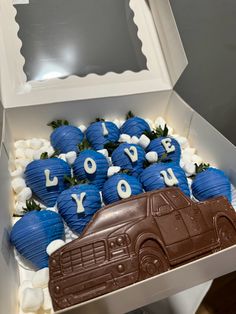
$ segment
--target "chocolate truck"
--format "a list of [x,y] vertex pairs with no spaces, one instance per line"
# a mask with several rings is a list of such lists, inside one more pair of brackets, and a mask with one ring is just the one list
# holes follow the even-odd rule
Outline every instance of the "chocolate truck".
[[50,275],[49,288],[55,310],[62,309],[115,290],[134,283],[159,274],[182,264],[236,244],[236,213],[226,198],[222,197],[215,198],[205,202],[194,202],[186,196],[177,188],[166,188],[166,189],[145,193],[113,204],[105,207],[98,212],[80,237],[53,253],[50,259]]

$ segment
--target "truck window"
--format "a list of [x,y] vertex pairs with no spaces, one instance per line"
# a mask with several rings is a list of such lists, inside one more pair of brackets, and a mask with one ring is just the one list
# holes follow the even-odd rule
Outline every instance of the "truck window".
[[157,194],[159,195],[154,195],[152,198],[152,215],[155,216],[160,216],[165,215],[170,213],[173,209],[171,205],[167,199],[165,199],[165,197],[161,194]]
[[172,189],[174,190],[169,190],[165,192],[165,195],[175,209],[181,209],[190,206],[191,204],[190,202],[181,191],[177,189]]

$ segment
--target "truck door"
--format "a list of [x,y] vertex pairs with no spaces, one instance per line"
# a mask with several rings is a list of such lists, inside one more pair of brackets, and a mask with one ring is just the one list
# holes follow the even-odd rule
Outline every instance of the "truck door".
[[162,240],[164,243],[168,252],[170,260],[173,260],[181,258],[185,255],[192,251],[192,242],[185,224],[179,211],[174,209],[172,205],[169,201],[165,196],[165,195],[160,193],[152,196],[152,214],[157,224],[159,229],[162,236]]

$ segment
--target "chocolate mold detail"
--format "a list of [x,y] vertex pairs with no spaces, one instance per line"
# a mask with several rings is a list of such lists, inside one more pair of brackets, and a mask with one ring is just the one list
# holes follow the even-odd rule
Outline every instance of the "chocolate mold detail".
[[49,288],[52,299],[54,310],[62,309],[118,289],[159,274],[180,265],[230,246],[236,243],[236,214],[228,201],[225,197],[219,197],[203,202],[195,203],[178,188],[173,187],[141,194],[105,207],[96,213],[93,219],[86,228],[80,237],[53,253],[50,259],[50,275]]

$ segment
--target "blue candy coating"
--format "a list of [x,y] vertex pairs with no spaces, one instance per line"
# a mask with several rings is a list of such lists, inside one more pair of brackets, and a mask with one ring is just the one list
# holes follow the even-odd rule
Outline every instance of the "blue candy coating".
[[[52,158],[48,159],[36,160],[32,162],[27,166],[24,174],[25,176],[26,186],[30,187],[35,197],[43,204],[48,207],[53,207],[55,204],[60,193],[67,188],[67,184],[65,182],[64,177],[66,176],[71,177],[71,170],[68,164],[64,161],[58,158]],[[58,178],[58,185],[51,187],[46,187],[46,178],[44,172],[46,169],[50,170],[50,177],[51,181],[55,176]]]
[[62,219],[60,215],[52,211],[48,210],[44,210],[38,211],[34,210],[34,211],[28,213],[15,223],[13,227],[10,235],[10,239],[11,243],[15,246],[17,251],[28,261],[30,261],[32,265],[38,269],[48,267],[48,255],[46,251],[47,246],[53,241],[59,239],[64,239],[64,225]]
[[109,178],[105,183],[102,191],[103,199],[104,203],[107,204],[113,203],[117,201],[122,200],[121,199],[117,191],[117,186],[120,180],[124,180],[130,185],[132,194],[130,195],[137,195],[143,192],[143,189],[141,183],[135,177],[127,175],[128,174],[116,174]]
[[[101,199],[99,191],[96,186],[87,184],[83,185],[82,184],[73,187],[69,189],[62,192],[58,199],[57,203],[59,212],[67,224],[70,228],[70,229],[79,234],[80,234],[88,223],[92,218],[95,212],[101,208]],[[74,194],[80,196],[82,192],[87,193],[83,201],[83,204],[85,211],[84,213],[77,213],[77,206],[76,202],[71,195]]]
[[[86,151],[82,151],[76,159],[73,165],[73,171],[74,175],[78,180],[82,180],[87,179],[93,184],[95,185],[101,190],[105,181],[106,181],[107,176],[107,172],[109,165],[107,160],[105,156],[98,152],[91,150],[84,150]],[[96,164],[97,168],[95,173],[93,174],[89,174],[85,171],[84,167],[84,163],[87,158],[90,158],[94,160]]]
[[[141,146],[133,144],[124,143],[120,145],[113,151],[113,152],[111,156],[113,165],[121,167],[121,169],[128,169],[132,175],[138,177],[143,170],[143,166],[145,159],[145,152]],[[124,150],[127,148],[129,149],[134,146],[137,150],[138,155],[138,159],[137,161],[133,162],[131,160]]]
[[[120,131],[118,127],[112,122],[106,121],[107,122],[98,121],[100,122],[95,122],[91,124],[88,128],[86,132],[86,137],[88,141],[91,145],[93,149],[98,150],[103,149],[105,144],[111,142],[117,142],[119,138],[120,134]],[[108,132],[108,135],[103,136],[103,130],[102,123],[105,123],[106,128]]]
[[137,136],[138,138],[146,131],[150,132],[151,130],[149,124],[143,119],[139,117],[132,117],[134,118],[130,118],[121,126],[120,130],[121,134],[127,134],[131,136]]
[[167,186],[164,181],[164,179],[160,172],[164,170],[167,171],[168,167],[172,169],[174,174],[179,182],[177,186],[187,195],[190,196],[190,193],[186,175],[182,168],[175,163],[158,163],[150,166],[143,171],[140,177],[140,180],[144,187],[145,191],[149,191],[156,190],[167,187]]
[[181,149],[180,145],[174,138],[168,137],[161,137],[153,140],[152,140],[146,150],[148,151],[146,152],[155,151],[158,155],[160,159],[165,153],[166,155],[166,151],[161,141],[164,139],[169,138],[171,139],[171,145],[174,145],[175,149],[175,151],[167,154],[169,155],[165,158],[163,160],[171,159],[172,163],[173,162],[179,163],[180,161],[181,153]]
[[78,152],[78,146],[83,140],[84,135],[80,129],[74,126],[67,125],[63,125],[55,129],[51,134],[50,138],[51,144],[55,150],[57,150],[61,153],[66,153],[71,151],[75,151]]
[[200,201],[204,201],[214,197],[221,196],[225,196],[229,201],[230,202],[232,201],[231,188],[231,184],[229,179],[222,170],[217,169],[212,167],[211,167],[206,170],[202,172],[197,174],[192,184],[192,192],[195,198],[199,200]]

